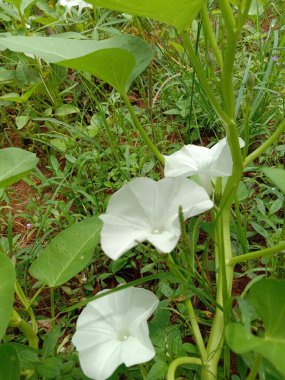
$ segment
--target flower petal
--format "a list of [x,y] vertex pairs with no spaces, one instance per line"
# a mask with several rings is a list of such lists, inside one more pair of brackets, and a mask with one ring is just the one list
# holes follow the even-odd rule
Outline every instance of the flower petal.
[[[202,174],[210,176],[230,176],[232,173],[232,157],[226,137],[210,148],[211,149],[190,144],[185,146],[179,151],[169,156],[165,156],[165,177],[189,176],[197,174]],[[239,138],[240,147],[244,147],[244,141]]]
[[148,361],[152,359],[155,355],[155,351],[153,346],[149,337],[149,332],[148,327],[146,322],[136,326],[136,331],[124,342],[122,352],[122,361],[127,367],[137,364],[143,363]]
[[143,220],[125,216],[124,215],[120,216],[109,214],[104,214],[99,217],[104,222],[101,232],[101,246],[105,254],[114,260],[118,259],[121,255],[129,250],[135,246],[140,242],[144,241],[146,236],[150,233],[150,226],[146,224]]
[[175,234],[174,230],[173,232],[167,231],[166,230],[158,234],[150,234],[146,236],[146,240],[150,242],[159,252],[164,253],[168,253],[172,251],[175,247],[176,246],[180,236],[180,232],[178,227],[176,234]]
[[72,339],[73,343],[79,352],[79,356],[80,364],[84,373],[92,379],[100,380],[104,380],[108,378],[120,364],[124,363],[128,366],[141,363],[149,360],[154,356],[155,352],[149,337],[148,325],[146,321],[158,305],[158,298],[150,291],[140,288],[129,287],[90,302],[83,310],[80,315],[77,322],[77,329]]
[[122,364],[121,346],[121,342],[115,341],[108,341],[97,345],[93,345],[90,349],[79,351],[79,355],[80,365],[85,375],[92,379],[99,380],[104,380],[110,377],[117,367]]
[[198,214],[211,208],[213,204],[205,190],[200,186],[188,179],[182,178],[165,178],[157,182],[148,178],[138,178],[123,186],[117,193],[112,196],[108,205],[106,213],[99,217],[104,223],[101,234],[101,245],[104,252],[111,258],[116,259],[139,242],[146,240],[150,242],[159,250],[163,252],[169,252],[175,247],[180,235],[180,230],[177,225],[179,205],[182,207],[185,219]]
[[[172,226],[174,221],[178,219],[179,214],[178,211],[181,205],[185,220],[190,217],[201,213],[213,207],[213,203],[210,199],[206,191],[199,185],[190,179],[184,178],[165,178],[157,182],[159,196],[156,201],[155,216],[156,226],[163,225],[168,232],[170,226]],[[174,234],[178,231],[173,230]]]

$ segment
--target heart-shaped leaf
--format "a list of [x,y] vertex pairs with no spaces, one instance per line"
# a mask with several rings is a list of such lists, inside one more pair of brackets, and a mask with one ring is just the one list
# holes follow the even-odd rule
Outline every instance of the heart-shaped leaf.
[[246,327],[236,323],[230,323],[226,328],[226,339],[231,349],[238,354],[242,354],[253,351],[261,355],[271,362],[278,371],[285,376],[285,363],[284,359],[285,345],[285,281],[272,279],[262,279],[253,285],[250,292],[250,302],[264,323],[264,336],[259,336],[253,335]]
[[95,248],[99,242],[102,223],[97,217],[91,217],[73,225],[60,233],[49,242],[40,255],[33,263],[30,268],[29,271],[32,276],[50,287],[55,287],[60,286],[69,280],[85,268],[90,262]]
[[125,94],[133,80],[145,69],[150,62],[153,56],[150,46],[144,41],[138,37],[127,35],[120,35],[109,39],[100,41],[67,39],[58,37],[26,37],[20,36],[0,38],[0,47],[6,48],[16,52],[29,53],[41,58],[50,63],[55,63],[59,65],[84,71],[96,76],[110,84],[122,94]]
[[14,286],[16,277],[14,267],[9,259],[4,253],[0,253],[0,276],[1,280],[0,285],[0,342],[3,337],[6,331],[8,325],[12,310],[13,306],[14,295]]
[[175,26],[180,31],[189,28],[193,20],[206,2],[205,0],[175,0],[177,1],[169,0],[142,0],[138,1],[128,0],[88,0],[88,2],[96,6],[136,15],[150,18]]
[[6,148],[0,150],[0,188],[2,188],[12,184],[27,176],[35,167],[39,161],[35,154],[26,151],[18,148]]

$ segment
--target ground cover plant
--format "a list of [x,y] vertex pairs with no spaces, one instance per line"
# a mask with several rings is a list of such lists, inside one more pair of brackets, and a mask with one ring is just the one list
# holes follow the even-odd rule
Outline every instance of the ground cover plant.
[[187,1],[145,0],[138,3],[128,0],[49,1],[37,0],[1,0],[0,5],[1,148],[0,153],[0,273],[0,379],[133,379],[138,380],[213,379],[285,379],[285,305],[284,256],[285,248],[284,202],[285,190],[284,150],[284,1],[251,0]]

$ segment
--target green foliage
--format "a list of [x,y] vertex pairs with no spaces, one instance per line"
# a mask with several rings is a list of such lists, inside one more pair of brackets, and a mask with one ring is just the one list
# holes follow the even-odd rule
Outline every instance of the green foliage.
[[39,160],[34,153],[28,152],[18,148],[6,148],[0,150],[0,188],[8,186],[16,182],[30,174],[37,164]]
[[277,370],[285,377],[284,349],[285,351],[285,327],[284,323],[285,313],[285,280],[263,279],[254,284],[251,288],[249,298],[250,302],[263,322],[264,326],[264,331],[254,336],[247,327],[236,323],[230,323],[226,329],[226,336],[227,342],[232,350],[237,353],[242,354],[252,351],[261,355],[272,363]]
[[106,40],[99,41],[67,39],[58,37],[56,38],[34,37],[5,37],[0,40],[0,46],[18,52],[33,54],[41,58],[50,63],[56,63],[63,66],[87,72],[94,75],[110,84],[121,93],[125,94],[133,80],[145,69],[152,59],[152,53],[148,44],[137,37],[120,35]]
[[267,177],[268,177],[270,181],[280,189],[285,196],[285,170],[280,168],[264,168],[262,169],[264,173]]
[[0,252],[0,275],[1,279],[0,288],[0,342],[4,335],[9,322],[13,306],[14,294],[14,289],[16,278],[15,270],[9,258],[5,254]]
[[186,0],[178,0],[174,2],[170,0],[157,0],[154,2],[151,0],[145,0],[134,4],[134,2],[130,0],[89,0],[93,5],[140,16],[147,17],[175,26],[179,30],[181,31],[190,27],[192,22],[197,15],[201,8],[206,2],[205,0],[194,0],[190,1]]
[[101,221],[95,217],[90,217],[68,228],[57,235],[44,249],[38,258],[34,261],[29,270],[30,274],[35,278],[52,288],[62,285],[85,268],[89,264],[95,249],[99,241],[101,227],[102,225]]
[[0,380],[19,380],[20,376],[20,362],[18,357],[17,352],[12,346],[6,345],[1,345],[0,348]]
[[[2,283],[0,291],[0,335],[5,343],[0,346],[0,379],[9,379],[9,371],[17,378],[87,379],[80,369],[77,355],[70,341],[79,309],[101,289],[113,288],[120,284],[149,287],[162,299],[154,318],[149,322],[151,338],[156,350],[156,357],[141,368],[120,366],[110,379],[165,380],[170,361],[182,356],[198,357],[199,353],[184,303],[185,297],[191,298],[203,337],[209,336],[215,313],[223,301],[216,300],[215,255],[221,250],[220,262],[232,247],[234,256],[273,247],[285,238],[284,215],[284,170],[280,167],[284,159],[284,145],[271,146],[244,168],[244,175],[233,184],[231,191],[238,185],[235,201],[220,229],[214,216],[219,207],[219,182],[216,181],[215,210],[204,219],[194,218],[185,226],[185,233],[173,256],[180,275],[186,278],[185,290],[174,275],[168,276],[166,258],[143,243],[117,261],[110,262],[97,247],[101,225],[96,216],[105,211],[110,195],[135,176],[163,177],[163,169],[146,148],[134,127],[134,121],[119,95],[108,84],[124,96],[128,91],[135,115],[162,154],[170,154],[189,143],[210,146],[225,134],[223,124],[212,105],[180,34],[187,31],[204,77],[219,105],[227,112],[227,102],[233,94],[237,132],[246,142],[243,159],[274,134],[279,120],[284,120],[284,44],[282,16],[284,9],[282,2],[252,0],[248,20],[241,31],[231,76],[226,70],[231,64],[233,42],[231,25],[239,26],[247,0],[218,1],[118,0],[90,0],[95,9],[84,8],[81,14],[75,6],[68,12],[55,1],[36,0],[0,0],[1,38],[0,97],[1,115],[0,140],[3,146],[26,147],[29,152],[14,148],[0,150],[0,233],[0,268]],[[251,286],[250,297],[238,298],[242,322],[229,324],[226,332],[229,346],[238,353],[236,375],[230,375],[231,362],[228,348],[219,363],[217,378],[246,379],[248,368],[257,370],[260,379],[279,380],[285,371],[281,358],[284,351],[283,326],[284,285],[276,280],[256,282],[262,277],[285,278],[284,251],[235,266],[233,294],[245,294]],[[20,316],[40,338],[40,349],[32,349],[25,333],[15,327],[6,330],[12,309],[15,269],[17,274],[17,301],[14,306]],[[198,365],[183,364],[176,369],[175,378],[208,378]],[[207,19],[199,13],[204,4],[225,70],[218,64],[215,48],[205,26]],[[218,343],[223,339],[223,323],[216,328]],[[41,161],[38,169],[26,179],[39,160],[31,152],[36,152]],[[224,306],[225,319],[230,321],[231,309]],[[217,346],[208,357],[210,362],[220,350]],[[223,178],[221,193],[231,179]],[[224,288],[223,302],[232,298]],[[220,265],[218,278],[222,278],[224,268]],[[222,93],[234,83],[234,91]],[[50,292],[45,287],[61,287]],[[21,178],[26,180],[9,188]],[[235,174],[240,165],[233,165]],[[260,354],[263,360],[257,366]]]

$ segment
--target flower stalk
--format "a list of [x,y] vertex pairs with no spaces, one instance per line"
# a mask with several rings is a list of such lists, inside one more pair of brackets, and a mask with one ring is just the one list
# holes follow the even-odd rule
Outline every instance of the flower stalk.
[[175,374],[177,367],[178,367],[184,364],[190,364],[202,366],[203,364],[201,360],[202,359],[191,357],[181,357],[174,360],[173,360],[169,366],[167,376],[167,380],[175,380]]

